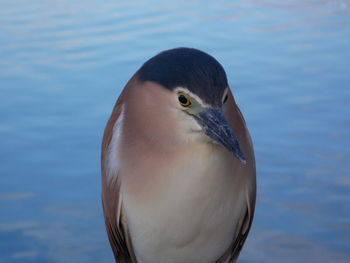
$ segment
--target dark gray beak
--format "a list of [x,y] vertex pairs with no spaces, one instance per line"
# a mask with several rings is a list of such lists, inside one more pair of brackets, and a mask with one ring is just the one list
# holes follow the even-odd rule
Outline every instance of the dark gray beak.
[[243,163],[245,164],[246,160],[241,150],[237,139],[234,135],[229,125],[224,116],[223,112],[221,108],[208,108],[195,115],[193,115],[199,124],[204,128],[205,134],[209,137],[215,142],[223,146],[228,150],[233,153],[234,156]]

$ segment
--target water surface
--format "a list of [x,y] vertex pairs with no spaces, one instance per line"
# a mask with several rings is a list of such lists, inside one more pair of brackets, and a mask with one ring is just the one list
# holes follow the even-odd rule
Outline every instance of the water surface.
[[165,49],[182,46],[199,48],[215,56],[225,67],[232,88],[252,134],[256,152],[258,190],[256,214],[252,229],[240,258],[240,262],[350,262],[350,75],[350,2],[346,0],[239,1],[42,1],[1,0],[0,6],[0,262],[112,262],[112,255],[104,229],[100,198],[99,153],[103,128],[115,101],[126,82],[146,59]]

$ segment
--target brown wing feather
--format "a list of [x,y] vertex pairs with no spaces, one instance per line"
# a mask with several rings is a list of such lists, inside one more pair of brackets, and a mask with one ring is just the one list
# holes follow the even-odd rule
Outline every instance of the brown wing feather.
[[250,135],[247,128],[246,129],[246,124],[242,114],[239,108],[235,103],[231,93],[230,96],[234,103],[235,109],[230,111],[228,120],[232,125],[233,128],[240,127],[235,130],[235,134],[239,137],[239,141],[243,149],[245,155],[247,159],[247,163],[245,167],[245,171],[247,178],[251,178],[251,184],[246,197],[246,209],[242,214],[242,219],[240,225],[238,225],[236,233],[230,246],[224,255],[217,260],[217,263],[237,262],[236,261],[247,237],[253,220],[255,207],[256,197],[256,172],[254,152]]
[[255,203],[255,193],[253,198],[252,196],[252,199],[248,200],[253,206],[252,208],[248,207],[246,211],[243,215],[244,215],[243,219],[239,227],[239,229],[231,245],[224,255],[218,260],[215,262],[219,263],[236,262],[241,250],[248,235],[253,219]]
[[120,188],[117,181],[107,186],[108,189],[104,191],[102,200],[103,204],[103,209],[105,218],[105,222],[106,230],[108,234],[109,241],[111,245],[115,258],[119,262],[132,262],[131,258],[132,258],[131,254],[129,251],[128,243],[127,241],[128,235],[123,226],[122,221],[118,217],[119,215],[118,210],[120,209],[119,198],[119,190]]
[[123,99],[123,92],[114,107],[114,108],[105,128],[102,144],[101,161],[102,183],[102,200],[105,223],[106,229],[111,247],[113,251],[115,259],[118,263],[124,263],[136,262],[134,253],[133,252],[129,235],[126,224],[123,222],[123,218],[121,206],[122,206],[120,191],[120,185],[117,174],[112,176],[117,180],[107,180],[107,162],[109,147],[113,134],[113,128],[121,113],[121,107]]

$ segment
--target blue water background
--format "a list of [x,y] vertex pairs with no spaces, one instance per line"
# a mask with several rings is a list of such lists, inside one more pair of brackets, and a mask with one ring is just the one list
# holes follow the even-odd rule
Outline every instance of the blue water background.
[[48,1],[0,0],[0,262],[77,262],[112,262],[113,258],[104,229],[101,206],[99,165],[100,145],[103,129],[115,101],[126,82],[145,60],[165,49],[182,46],[199,48],[215,56],[224,66],[237,101],[245,117],[253,139],[256,153],[258,190],[255,220],[239,262],[350,262],[350,2],[346,0],[318,0],[176,1],[78,1],[58,0]]

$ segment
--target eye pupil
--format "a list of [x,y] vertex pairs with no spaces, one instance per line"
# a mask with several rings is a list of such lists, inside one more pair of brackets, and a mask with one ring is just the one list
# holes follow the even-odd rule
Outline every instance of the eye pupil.
[[180,103],[186,105],[188,103],[188,99],[183,95],[180,95],[178,98]]

